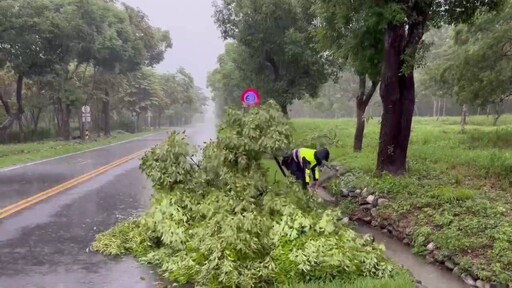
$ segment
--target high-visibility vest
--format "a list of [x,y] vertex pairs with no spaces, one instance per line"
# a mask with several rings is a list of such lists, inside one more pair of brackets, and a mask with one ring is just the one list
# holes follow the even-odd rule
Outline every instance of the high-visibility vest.
[[[298,157],[300,162],[303,167],[305,167],[304,163],[302,163],[304,157],[309,163],[309,168],[310,168],[316,165],[317,163],[315,159],[315,154],[316,150],[307,148],[301,148],[299,149],[298,150]],[[305,170],[306,182],[310,184],[310,178],[311,170],[306,168]],[[319,170],[315,168],[315,178],[318,180],[320,176],[319,174]]]
[[301,148],[299,149],[300,161],[301,159],[301,162],[304,157],[310,164],[312,166],[316,164],[316,161],[314,155],[316,151],[317,150],[306,148]]

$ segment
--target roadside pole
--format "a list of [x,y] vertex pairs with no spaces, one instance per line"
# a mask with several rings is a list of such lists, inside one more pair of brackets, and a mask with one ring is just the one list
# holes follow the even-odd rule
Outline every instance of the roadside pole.
[[88,125],[91,121],[91,111],[89,106],[85,105],[81,107],[82,117],[82,124],[81,135],[81,139],[86,140],[88,140],[89,136],[89,131],[88,129],[89,125]]

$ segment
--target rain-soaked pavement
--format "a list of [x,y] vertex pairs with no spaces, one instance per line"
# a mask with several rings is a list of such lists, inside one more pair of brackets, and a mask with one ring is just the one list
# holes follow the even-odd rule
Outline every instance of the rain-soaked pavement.
[[[97,233],[108,230],[120,221],[139,214],[148,207],[151,191],[151,185],[138,169],[139,159],[133,159],[126,163],[43,201],[0,220],[0,288],[19,288],[102,287],[123,288],[154,287],[157,280],[157,274],[138,264],[132,258],[118,259],[109,259],[87,250]],[[9,170],[0,171],[0,209],[53,187],[57,185],[126,156],[160,143],[167,137],[167,133],[160,133],[132,141],[83,153]],[[210,138],[216,132],[204,127],[194,127],[186,130],[191,143],[197,145]]]

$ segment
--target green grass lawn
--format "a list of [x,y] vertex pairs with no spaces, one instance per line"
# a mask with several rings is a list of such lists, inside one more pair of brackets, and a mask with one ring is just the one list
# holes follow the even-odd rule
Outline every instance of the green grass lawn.
[[91,139],[86,142],[78,141],[46,141],[30,143],[16,144],[0,145],[0,168],[23,164],[73,153],[79,152],[94,148],[127,140],[157,132],[155,131],[147,131],[145,132],[132,134],[128,133],[113,132],[111,137],[105,138]]
[[[416,252],[422,255],[426,243],[433,241],[441,250],[443,255],[453,256],[459,261],[464,272],[474,271],[481,280],[512,283],[512,116],[507,115],[501,118],[498,127],[492,127],[492,118],[471,116],[465,134],[460,133],[459,118],[447,118],[438,120],[426,118],[415,118],[410,144],[408,163],[409,172],[407,176],[398,178],[383,177],[379,178],[372,176],[376,166],[379,124],[376,120],[371,120],[367,125],[362,153],[352,153],[352,144],[355,125],[355,120],[294,120],[296,147],[304,146],[314,148],[318,145],[325,145],[331,149],[332,161],[348,167],[351,172],[343,177],[337,185],[346,188],[360,188],[369,187],[375,192],[392,200],[392,204],[379,209],[379,219],[398,223],[412,233]],[[282,179],[274,162],[267,161],[270,179]]]

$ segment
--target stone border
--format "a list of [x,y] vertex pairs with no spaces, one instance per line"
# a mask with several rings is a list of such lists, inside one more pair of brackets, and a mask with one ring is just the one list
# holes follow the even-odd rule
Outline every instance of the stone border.
[[[340,197],[357,200],[359,204],[359,208],[355,215],[345,218],[343,222],[353,221],[366,223],[374,227],[379,227],[385,233],[399,240],[404,244],[408,246],[412,246],[412,241],[411,236],[401,227],[397,227],[393,224],[384,222],[380,223],[376,220],[378,208],[387,204],[391,201],[386,198],[371,194],[367,187],[362,190],[358,189],[354,191],[350,191],[343,189]],[[455,275],[461,278],[464,282],[472,287],[485,288],[503,288],[512,287],[512,282],[508,286],[502,284],[488,283],[477,278],[474,272],[470,275],[462,274],[458,266],[460,263],[451,257],[445,258],[437,248],[434,242],[431,242],[425,247],[428,252],[425,258],[428,263],[437,264],[442,266],[451,271]]]
[[[415,280],[415,288],[429,288],[424,285],[423,284],[421,280],[415,279],[414,275],[411,275],[413,274],[409,272],[411,277]],[[366,234],[358,233],[359,236],[365,238],[365,237],[369,237],[369,240],[373,243],[375,243],[375,239],[374,235],[367,233]],[[351,224],[351,220],[350,217],[345,217],[343,218],[342,218],[340,223],[347,226]],[[394,263],[404,269],[408,270],[407,269],[404,265],[399,265],[398,263]]]

